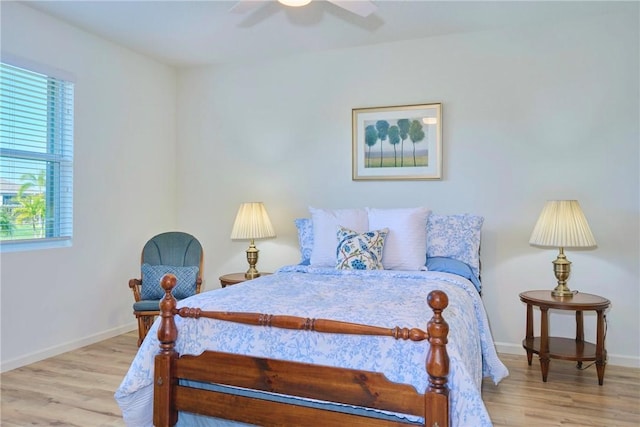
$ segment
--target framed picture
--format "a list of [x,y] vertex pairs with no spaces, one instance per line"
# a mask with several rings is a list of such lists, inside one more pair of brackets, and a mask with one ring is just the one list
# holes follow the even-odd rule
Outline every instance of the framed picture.
[[352,180],[436,180],[442,178],[442,109],[440,103],[416,105],[352,109]]

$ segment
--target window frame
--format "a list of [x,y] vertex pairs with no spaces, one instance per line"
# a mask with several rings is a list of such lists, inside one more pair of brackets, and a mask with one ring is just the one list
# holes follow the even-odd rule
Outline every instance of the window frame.
[[[69,73],[3,53],[1,63],[3,77],[5,66],[21,69],[12,71],[18,73],[24,69],[25,75],[36,74],[38,78],[46,79],[46,95],[43,100],[33,97],[46,111],[46,121],[41,121],[40,126],[46,126],[46,137],[40,144],[33,142],[33,147],[21,148],[9,147],[13,142],[4,132],[0,143],[0,158],[4,161],[25,161],[17,168],[24,168],[29,162],[44,163],[38,174],[44,173],[44,189],[45,216],[42,220],[43,233],[42,237],[11,239],[0,236],[0,252],[7,252],[71,246],[73,237],[73,179],[75,78]],[[18,126],[8,121],[16,127],[9,127],[10,131],[16,132]],[[5,172],[1,172],[0,177],[4,178]]]

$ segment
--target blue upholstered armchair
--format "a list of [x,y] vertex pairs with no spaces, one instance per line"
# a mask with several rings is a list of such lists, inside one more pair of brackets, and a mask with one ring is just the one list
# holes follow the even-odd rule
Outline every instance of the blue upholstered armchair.
[[138,322],[138,329],[139,335],[138,346],[140,346],[159,311],[159,304],[165,292],[160,285],[160,281],[165,274],[172,273],[177,277],[177,284],[173,291],[174,297],[179,300],[195,294],[200,293],[202,281],[203,250],[199,241],[192,235],[182,232],[167,232],[155,236],[146,243],[142,251],[141,260],[141,279],[130,279],[129,286],[133,290],[134,299],[133,310]]

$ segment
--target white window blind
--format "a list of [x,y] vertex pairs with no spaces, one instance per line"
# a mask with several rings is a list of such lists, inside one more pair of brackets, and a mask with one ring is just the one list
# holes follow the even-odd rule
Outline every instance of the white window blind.
[[73,119],[74,87],[73,83],[1,62],[0,70],[0,242],[4,244],[71,239],[73,222]]

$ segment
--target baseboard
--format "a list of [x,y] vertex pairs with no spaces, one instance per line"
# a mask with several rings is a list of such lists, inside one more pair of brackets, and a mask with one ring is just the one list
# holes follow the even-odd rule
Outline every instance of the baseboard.
[[[612,354],[613,353],[608,352],[607,357],[607,364],[617,366],[636,368],[640,368],[640,357],[636,357]],[[496,341],[495,346],[498,353],[513,354],[526,356],[526,353],[521,344],[500,343]]]
[[114,337],[133,330],[137,330],[137,323],[130,324],[115,328],[74,341],[72,341],[29,354],[9,361],[3,361],[0,365],[0,372],[2,373],[52,357],[89,345]]

